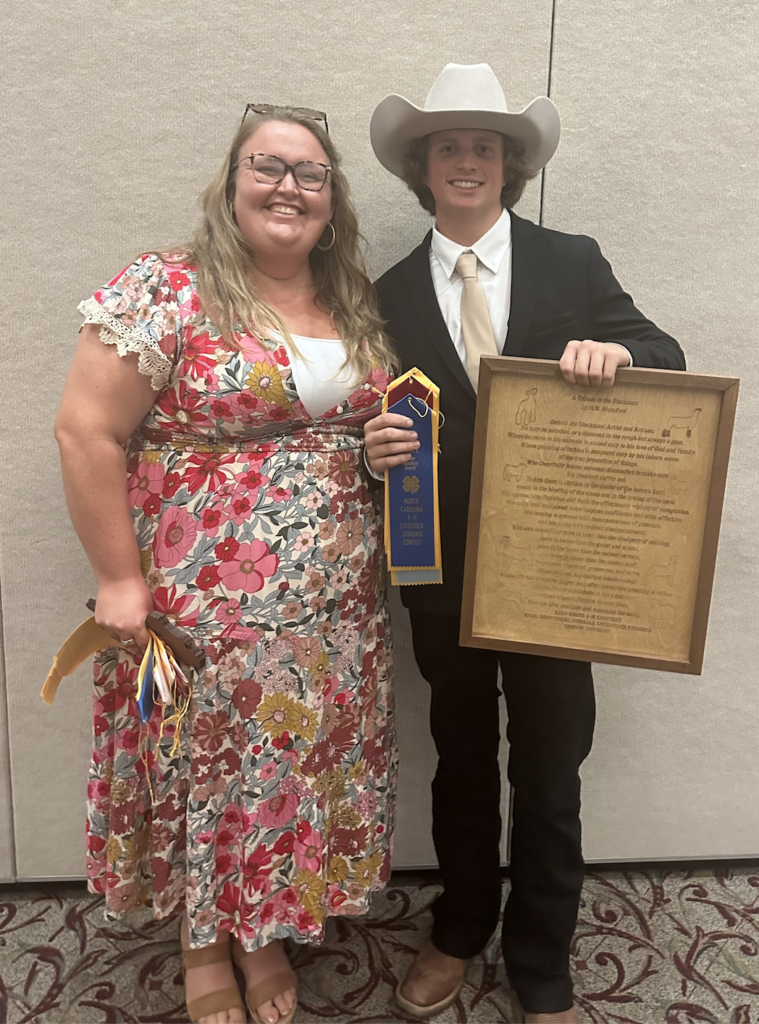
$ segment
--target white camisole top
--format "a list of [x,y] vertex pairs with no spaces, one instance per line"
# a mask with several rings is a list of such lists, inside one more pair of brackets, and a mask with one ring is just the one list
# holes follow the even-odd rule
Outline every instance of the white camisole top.
[[359,383],[354,370],[349,367],[341,368],[346,356],[344,344],[341,339],[325,339],[300,336],[293,334],[298,353],[288,349],[295,386],[305,408],[311,418],[317,418],[343,401],[355,390]]

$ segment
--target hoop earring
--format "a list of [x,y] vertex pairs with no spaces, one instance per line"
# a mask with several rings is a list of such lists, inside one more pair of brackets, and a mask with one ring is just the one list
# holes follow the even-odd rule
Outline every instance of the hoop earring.
[[324,227],[330,227],[332,231],[332,239],[328,246],[321,246],[317,241],[316,248],[323,252],[329,251],[334,245],[336,240],[336,234],[335,229],[331,221]]

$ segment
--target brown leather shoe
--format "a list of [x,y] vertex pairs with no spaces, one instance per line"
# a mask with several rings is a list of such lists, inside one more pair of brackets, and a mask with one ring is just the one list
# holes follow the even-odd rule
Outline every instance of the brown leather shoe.
[[399,1005],[410,1014],[420,1018],[427,1018],[442,1011],[457,998],[464,984],[467,961],[449,956],[436,949],[432,943],[428,943],[420,950],[404,977],[395,990],[395,997]]
[[578,1024],[576,1013],[573,1006],[567,1010],[556,1013],[539,1013],[533,1014],[529,1013],[525,1013],[524,1018],[525,1024]]

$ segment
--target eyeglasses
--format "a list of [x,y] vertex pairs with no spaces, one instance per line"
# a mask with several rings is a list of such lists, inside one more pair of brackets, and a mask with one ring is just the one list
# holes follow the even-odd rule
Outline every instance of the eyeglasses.
[[326,113],[311,108],[299,107],[290,107],[284,108],[278,105],[258,103],[250,104],[246,105],[241,121],[241,126],[249,112],[250,113],[266,115],[275,114],[284,109],[289,110],[296,114],[312,120],[323,122],[325,130],[329,134],[327,117]]
[[247,164],[252,170],[256,181],[266,184],[275,185],[280,183],[285,177],[287,173],[291,172],[296,183],[301,189],[312,192],[318,192],[322,190],[332,169],[329,165],[310,161],[300,161],[292,166],[279,157],[261,153],[253,153],[240,160],[238,165]]

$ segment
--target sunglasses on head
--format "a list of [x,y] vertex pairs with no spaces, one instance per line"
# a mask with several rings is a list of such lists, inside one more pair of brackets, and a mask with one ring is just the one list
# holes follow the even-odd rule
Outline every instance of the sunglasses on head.
[[[241,125],[250,113],[266,115],[269,114],[275,114],[284,108],[280,105],[267,104],[261,103],[250,103],[246,105],[241,121]],[[287,109],[298,115],[323,123],[326,132],[329,133],[328,123],[326,113],[315,109],[302,107],[287,107]]]

